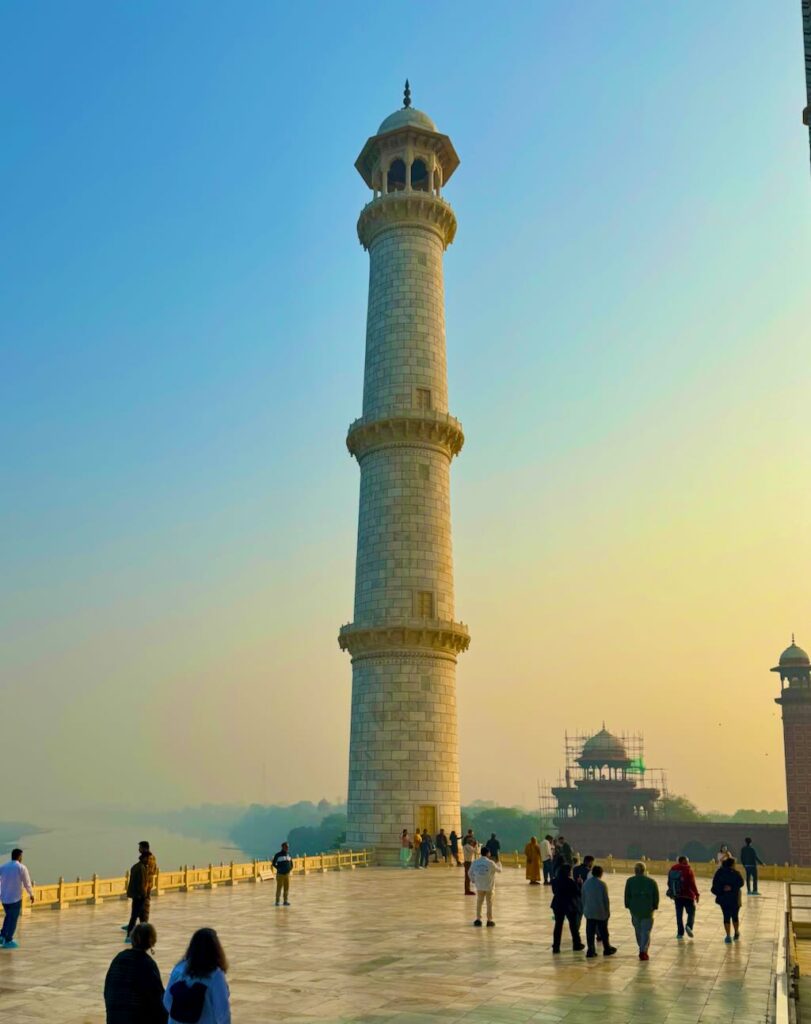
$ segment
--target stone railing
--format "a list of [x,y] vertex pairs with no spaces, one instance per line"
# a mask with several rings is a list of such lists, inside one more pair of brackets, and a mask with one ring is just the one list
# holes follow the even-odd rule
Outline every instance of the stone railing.
[[[232,886],[242,883],[254,883],[271,879],[274,875],[271,860],[254,860],[246,863],[210,864],[206,867],[184,866],[174,871],[158,871],[152,893],[153,898],[172,892],[188,892],[198,889],[214,889],[221,885]],[[94,874],[91,879],[68,881],[61,877],[57,883],[34,886],[35,900],[31,909],[64,909],[73,904],[98,904],[111,900],[125,900],[129,874],[112,878],[101,878]],[[353,851],[345,850],[293,858],[293,873],[302,874],[340,870],[353,870],[358,867],[368,867],[374,862],[371,851]],[[27,911],[29,905],[26,899],[23,905]]]
[[[649,874],[665,876],[675,860],[654,860],[643,857],[636,859],[621,859],[610,856],[597,857],[595,862],[602,865],[607,873],[616,873],[633,874],[635,864],[641,861],[645,863]],[[758,867],[759,880],[786,882],[794,881],[811,883],[811,868],[787,865],[763,865]],[[690,861],[696,877],[711,877],[717,869],[716,862]],[[502,851],[500,856],[501,863],[507,867],[525,867],[525,856],[518,852],[506,853]],[[736,867],[742,867],[736,860]]]

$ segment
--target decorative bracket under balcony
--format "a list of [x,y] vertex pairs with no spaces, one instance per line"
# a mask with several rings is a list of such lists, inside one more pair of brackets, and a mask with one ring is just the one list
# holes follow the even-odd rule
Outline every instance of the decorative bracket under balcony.
[[454,240],[457,224],[455,215],[449,204],[443,199],[426,192],[412,191],[399,191],[382,195],[368,203],[361,212],[357,226],[359,240],[366,250],[382,231],[395,226],[416,222],[433,230],[438,234],[446,249]]
[[449,414],[430,410],[400,410],[394,415],[367,421],[362,417],[351,424],[346,440],[347,448],[359,461],[370,452],[389,447],[415,446],[431,448],[446,455],[449,460],[460,452],[464,442],[464,435],[461,423]]
[[412,619],[395,624],[363,626],[352,623],[342,626],[339,632],[338,642],[341,649],[350,653],[353,659],[391,654],[399,657],[412,655],[429,654],[450,657],[454,660],[458,654],[467,650],[470,643],[470,633],[463,623],[434,619]]

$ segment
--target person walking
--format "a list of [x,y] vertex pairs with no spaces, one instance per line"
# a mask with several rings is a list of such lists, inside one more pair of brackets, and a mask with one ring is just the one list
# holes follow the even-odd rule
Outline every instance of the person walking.
[[461,866],[461,863],[459,855],[459,838],[455,830],[452,830],[449,837],[450,843],[450,852],[455,862],[456,866]]
[[578,931],[581,925],[583,916],[582,903],[582,892],[584,883],[589,876],[594,862],[594,857],[591,855],[586,855],[581,863],[576,863],[572,870],[572,876],[578,886],[580,894],[580,913],[578,919]]
[[499,856],[501,845],[500,841],[497,838],[496,833],[491,833],[490,838],[485,845],[490,852],[494,861],[499,863]]
[[421,865],[421,853],[422,835],[419,828],[417,826],[414,833],[414,842],[413,846],[414,854],[414,865],[415,869],[419,869]]
[[546,835],[540,844],[541,850],[541,859],[543,874],[543,885],[551,885],[552,879],[552,866],[554,851],[554,842],[551,835]]
[[193,1020],[199,1024],[231,1024],[230,994],[226,978],[228,963],[215,929],[201,928],[193,934],[184,958],[175,967],[171,973],[163,998],[164,1006],[169,1013],[168,1024],[182,1024]]
[[479,845],[473,833],[472,828],[468,830],[462,841],[462,849],[464,864],[464,869],[465,895],[476,895],[471,887],[469,873],[471,864],[476,857]]
[[552,881],[553,897],[551,903],[555,921],[553,933],[553,943],[552,950],[553,954],[559,954],[564,921],[568,921],[574,951],[582,951],[585,947],[580,938],[578,923],[578,918],[580,911],[580,895],[578,885],[571,876],[571,865],[562,863]]
[[403,868],[408,868],[412,853],[412,844],[407,829],[403,829],[401,836],[400,861],[400,866]]
[[284,906],[289,906],[289,889],[290,877],[293,867],[293,859],[289,852],[289,846],[288,842],[283,842],[280,849],[274,856],[272,860],[272,867],[276,873],[276,890],[275,905],[279,907],[281,898]]
[[130,870],[126,894],[131,901],[131,914],[126,929],[125,943],[130,943],[132,932],[137,923],[148,923],[150,912],[150,894],[148,866],[150,853],[139,844],[139,858]]
[[608,921],[610,917],[610,902],[608,888],[603,879],[603,867],[596,864],[583,884],[581,893],[582,913],[586,920],[586,932],[587,958],[597,957],[595,943],[598,938],[603,947],[603,956],[611,956],[618,950],[609,943]]
[[501,865],[494,857],[489,847],[486,843],[481,849],[480,854],[470,865],[469,876],[476,889],[476,917],[473,924],[478,927],[482,927],[481,913],[483,904],[486,900],[487,927],[495,926],[493,915],[493,900],[496,874],[502,871]]
[[541,885],[541,847],[538,843],[536,837],[532,836],[524,851],[526,866],[526,877],[530,885]]
[[34,901],[34,893],[28,869],[22,862],[23,850],[15,847],[11,852],[11,859],[0,867],[0,901],[3,907],[4,915],[3,925],[0,929],[0,947],[11,949],[19,948],[19,944],[14,938],[23,904],[23,889],[27,892],[32,905]]
[[441,828],[436,837],[435,845],[438,852],[447,866],[449,859],[449,851],[448,838],[445,833],[444,829]]
[[[714,874],[711,890],[722,912],[725,935],[725,943],[729,944],[740,939],[739,916],[739,910],[741,902],[741,892],[744,882],[740,874],[735,868],[735,859],[729,856]],[[730,933],[734,927],[734,935]]]
[[118,953],[109,966],[104,983],[104,996],[106,1012],[106,1024],[166,1024],[167,1012],[163,1002],[164,990],[159,969],[153,958],[149,955],[156,943],[156,931],[150,923],[135,925],[131,935],[131,947]]
[[758,888],[758,865],[764,866],[752,844],[752,837],[746,837],[744,842],[745,844],[741,850],[740,861],[745,870],[747,895],[759,895]]
[[654,915],[659,905],[659,890],[656,881],[647,875],[645,863],[639,862],[635,865],[634,874],[626,881],[624,897],[625,907],[629,910],[639,949],[639,959],[647,962],[650,958],[648,952],[654,920]]
[[[687,857],[682,855],[670,868],[668,874],[666,895],[674,901],[677,926],[677,939],[682,940],[686,931],[687,936],[693,938],[696,907],[699,897],[695,875]],[[685,927],[684,920],[685,912],[687,921]]]

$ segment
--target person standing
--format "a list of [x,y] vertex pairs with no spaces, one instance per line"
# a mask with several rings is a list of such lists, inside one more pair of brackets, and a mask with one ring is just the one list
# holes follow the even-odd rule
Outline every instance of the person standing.
[[757,867],[763,864],[753,846],[751,837],[745,837],[745,844],[741,850],[740,861],[745,870],[747,895],[759,895],[758,888],[758,874]]
[[0,946],[7,949],[17,949],[19,945],[14,936],[23,905],[23,889],[28,893],[32,905],[34,901],[34,893],[28,869],[22,862],[23,849],[16,848],[11,851],[11,859],[0,868],[0,897],[5,915],[0,934]]
[[464,869],[465,895],[476,895],[471,887],[469,873],[471,864],[477,855],[478,847],[478,843],[473,833],[472,828],[468,830],[462,841],[462,849],[464,864]]
[[436,837],[436,849],[446,865],[448,864],[449,858],[449,852],[448,839],[443,828],[442,827]]
[[574,951],[582,951],[585,947],[580,938],[578,919],[580,911],[580,895],[578,885],[571,876],[571,865],[562,863],[552,881],[553,897],[550,905],[555,919],[552,950],[553,954],[559,954],[564,921],[568,921]]
[[536,837],[532,836],[524,851],[526,866],[526,877],[530,885],[541,885],[541,847],[538,843]]
[[228,966],[226,957],[216,932],[210,928],[202,928],[195,932],[190,941],[184,959],[177,964],[171,973],[163,999],[165,1008],[169,1011],[169,1024],[181,1024],[188,1021],[195,1021],[199,1024],[231,1024],[230,995],[226,977]]
[[293,866],[293,859],[289,852],[289,846],[288,842],[283,842],[280,849],[274,856],[272,860],[272,867],[276,873],[276,892],[275,905],[279,907],[281,898],[284,906],[289,906],[289,888],[290,876]]
[[582,903],[582,892],[584,883],[590,874],[594,863],[594,857],[591,855],[586,855],[583,860],[583,864],[577,863],[572,870],[572,876],[578,886],[580,894],[580,913],[578,919],[578,931],[581,925],[583,916]]
[[414,842],[413,846],[414,852],[414,865],[415,869],[419,869],[421,865],[421,853],[422,835],[419,828],[417,826],[414,833]]
[[610,945],[608,923],[610,915],[610,900],[607,886],[603,879],[603,868],[599,865],[595,865],[583,883],[581,895],[582,901],[582,913],[586,920],[586,930],[587,958],[597,957],[595,943],[598,938],[602,945],[604,956],[610,956],[616,953],[616,948]]
[[554,842],[551,835],[546,835],[540,844],[541,850],[541,858],[543,874],[543,885],[551,885],[552,879],[552,866],[554,850]]
[[[697,904],[699,897],[695,875],[686,856],[680,856],[676,863],[672,865],[668,873],[668,885],[666,895],[674,901],[677,926],[677,939],[683,939],[685,932],[692,939]],[[685,911],[687,920],[686,927],[684,923]]]
[[403,829],[401,836],[400,861],[400,866],[406,869],[409,865],[412,853],[412,844],[407,829]]
[[106,1024],[166,1024],[167,1012],[163,1004],[164,990],[158,966],[149,954],[156,944],[156,933],[154,927],[149,923],[136,925],[131,934],[131,947],[118,953],[109,966],[104,982],[104,996],[106,1012]]
[[429,864],[429,860],[431,851],[431,838],[428,831],[424,830],[422,834],[420,849],[420,867],[427,869]]
[[567,864],[572,867],[574,863],[574,856],[572,848],[564,836],[560,835],[558,839],[560,854],[562,859],[562,863]]
[[149,922],[150,906],[150,894],[148,869],[149,851],[144,849],[139,844],[139,858],[130,870],[126,895],[131,901],[131,914],[126,929],[125,943],[130,943],[133,929],[138,922],[145,923]]
[[725,860],[731,856],[730,852],[726,844],[722,844],[715,856],[716,866],[719,867],[723,864]]
[[639,949],[639,960],[644,961],[650,960],[648,952],[655,913],[659,905],[659,890],[656,881],[648,876],[645,864],[639,861],[635,866],[634,873],[626,882],[624,898],[625,906],[629,909]]
[[452,830],[449,837],[450,841],[450,851],[457,867],[461,865],[459,854],[459,838],[455,830]]
[[477,896],[475,926],[482,927],[481,913],[483,904],[486,900],[487,927],[495,926],[493,915],[493,900],[496,874],[502,871],[501,865],[493,856],[489,847],[486,843],[481,849],[480,854],[471,864],[469,870],[469,877],[476,889]]
[[500,841],[497,838],[496,833],[491,833],[490,839],[485,844],[495,862],[499,862],[499,856],[501,845]]
[[[722,911],[725,934],[725,943],[729,944],[734,941],[738,941],[740,936],[739,919],[739,911],[741,900],[741,892],[744,883],[743,879],[735,867],[735,859],[729,856],[714,874],[711,891],[716,898],[716,902]],[[734,935],[731,935],[731,925],[734,929]]]

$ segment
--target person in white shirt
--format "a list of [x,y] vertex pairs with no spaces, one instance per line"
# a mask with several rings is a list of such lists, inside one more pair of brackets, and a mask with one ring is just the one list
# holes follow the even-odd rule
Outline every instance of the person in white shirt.
[[470,880],[475,885],[477,898],[475,926],[482,927],[481,913],[483,904],[486,900],[487,918],[487,927],[492,927],[496,924],[493,919],[493,898],[496,874],[502,871],[501,864],[493,859],[491,852],[487,846],[482,846],[479,857],[471,863],[469,871]]
[[171,974],[164,994],[163,1003],[168,1013],[169,1024],[178,1024],[183,1021],[195,1021],[199,1024],[231,1024],[230,995],[226,977],[228,965],[224,951],[215,930],[210,928],[202,928],[195,932],[191,939],[185,958],[176,965]]
[[0,897],[5,915],[0,934],[0,947],[11,949],[18,948],[19,944],[13,938],[22,909],[23,889],[27,892],[33,904],[34,894],[28,869],[22,863],[22,850],[16,847],[11,854],[11,859],[0,868]]
[[543,874],[543,885],[551,885],[552,875],[552,868],[553,852],[552,837],[547,834],[541,842],[541,855]]

